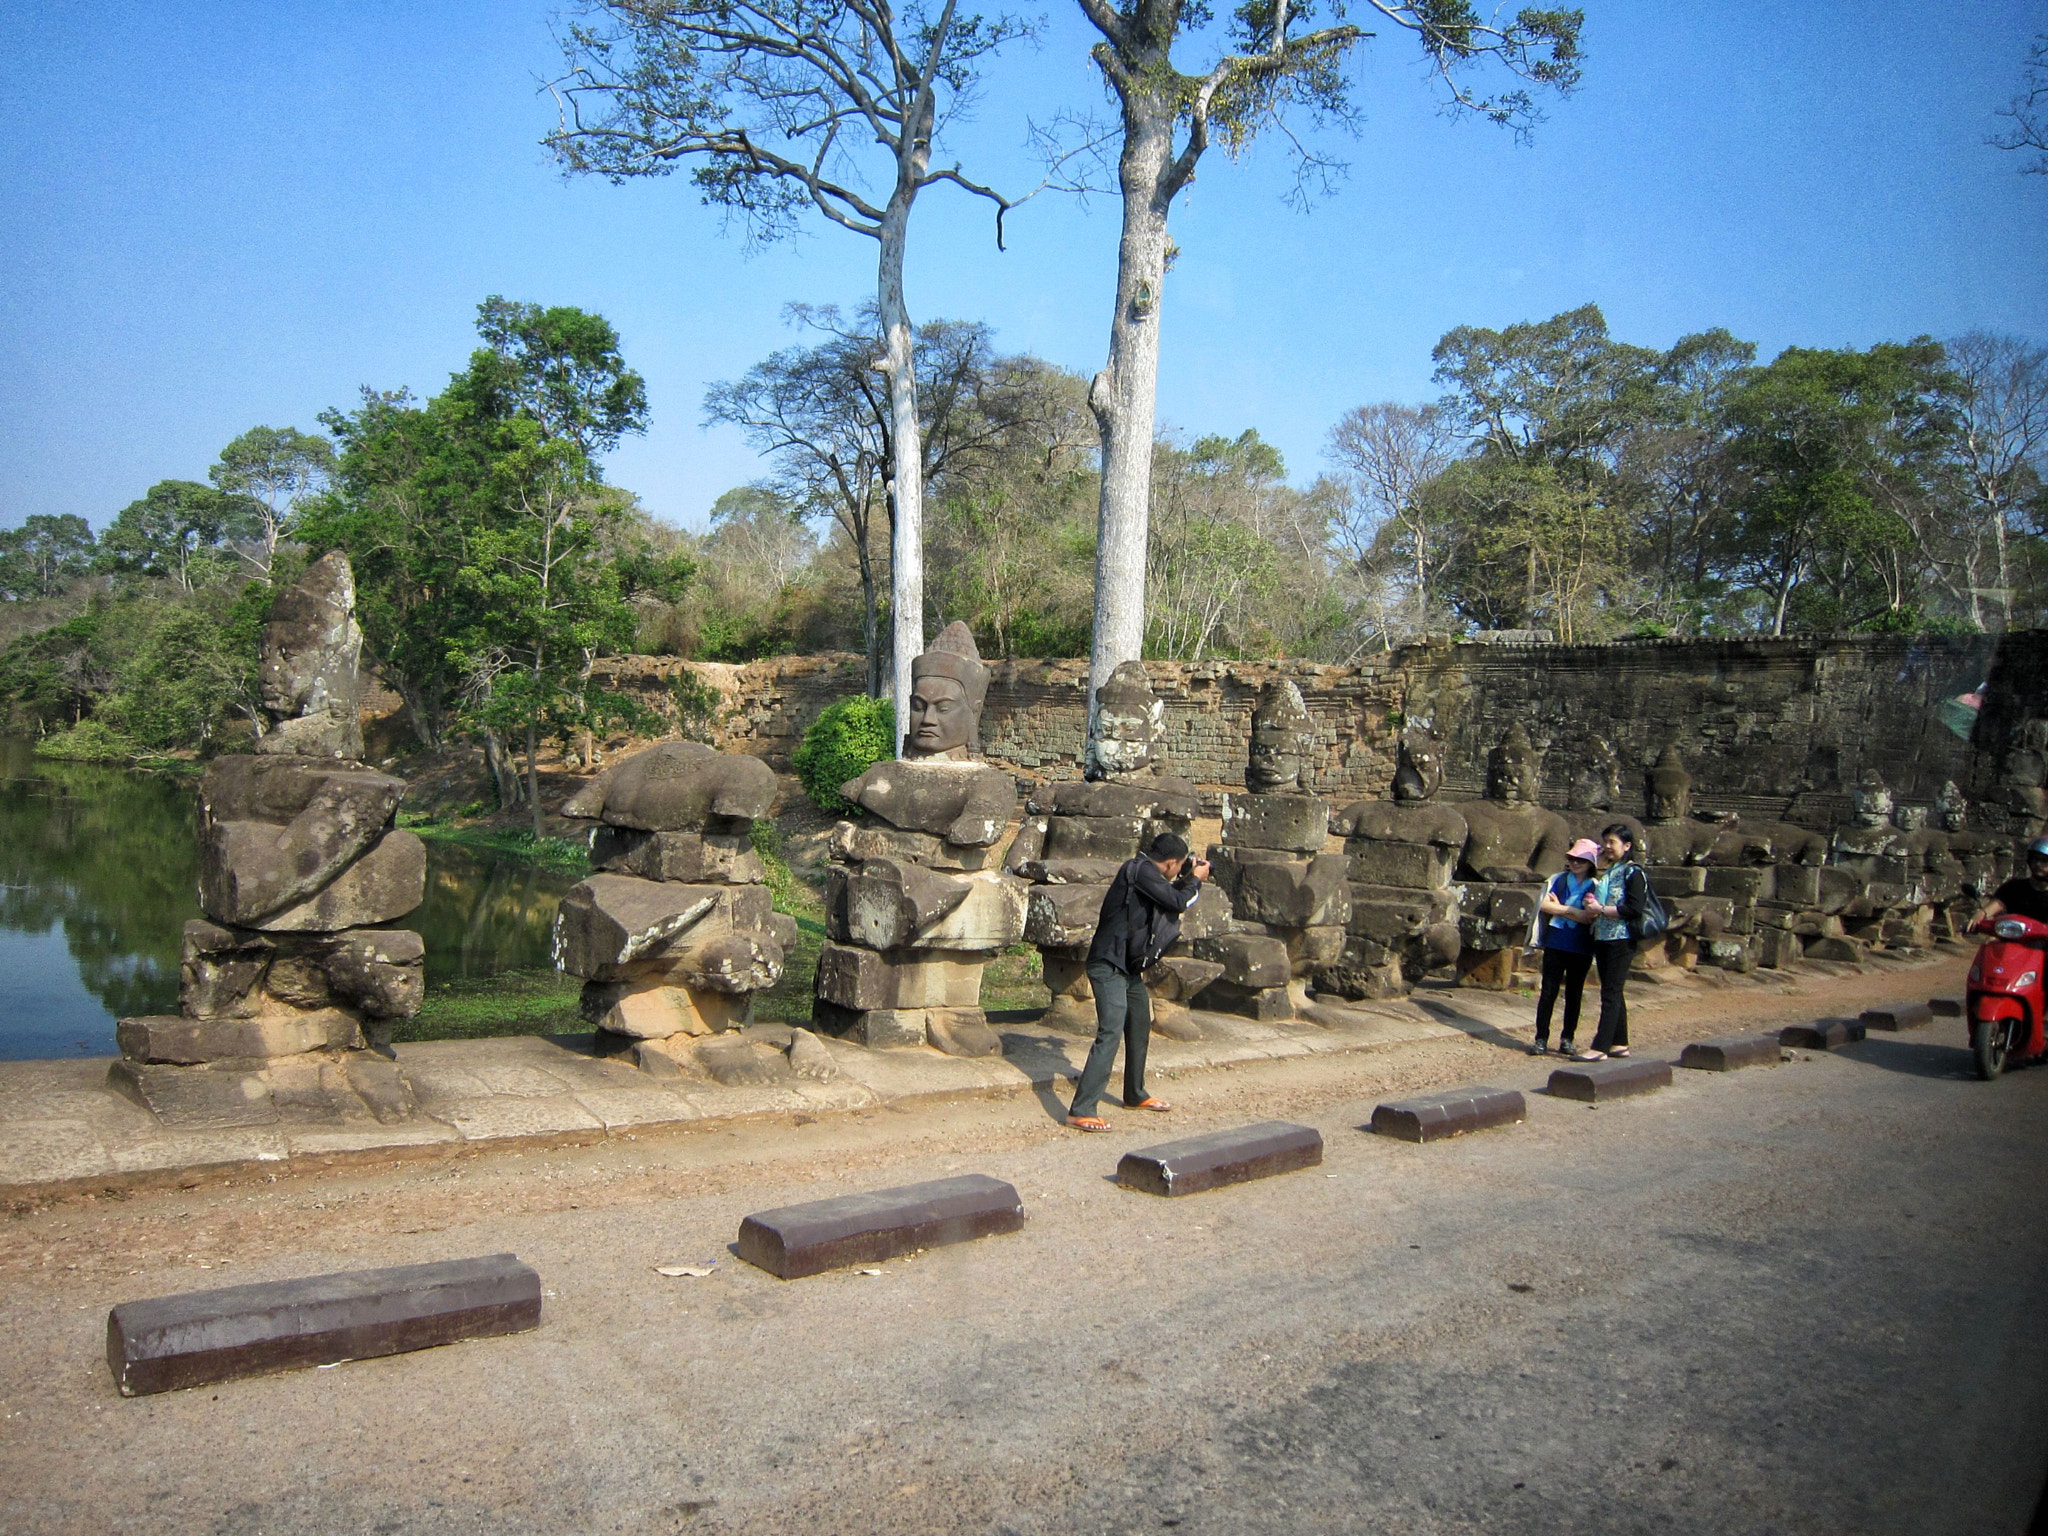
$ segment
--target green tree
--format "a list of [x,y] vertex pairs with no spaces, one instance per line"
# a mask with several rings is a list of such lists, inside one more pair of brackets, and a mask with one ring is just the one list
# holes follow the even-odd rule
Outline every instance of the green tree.
[[1767,632],[1892,624],[1914,601],[1922,573],[1908,508],[1937,491],[1953,429],[1953,384],[1939,343],[1923,337],[1911,343],[1881,343],[1865,351],[1790,348],[1729,395],[1730,454],[1748,481],[1734,501],[1720,548],[1733,582],[1757,596]]
[[276,546],[298,504],[325,488],[334,468],[334,444],[322,435],[258,425],[237,437],[222,450],[208,477],[219,491],[242,499],[256,520],[251,548],[244,556],[262,578],[269,579]]
[[0,530],[0,600],[21,601],[57,596],[72,581],[90,572],[95,550],[94,535],[85,519],[73,514],[31,514],[18,529]]
[[262,524],[257,505],[251,498],[190,481],[170,480],[158,482],[141,498],[124,508],[104,533],[100,545],[102,556],[113,569],[164,578],[188,593],[226,558],[230,540],[256,535]]

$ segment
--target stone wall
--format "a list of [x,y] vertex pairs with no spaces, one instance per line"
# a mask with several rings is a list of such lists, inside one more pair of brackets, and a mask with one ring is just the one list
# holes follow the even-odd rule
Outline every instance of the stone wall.
[[[1407,719],[1426,721],[1446,740],[1446,796],[1463,799],[1482,792],[1487,753],[1515,720],[1545,749],[1545,802],[1561,808],[1597,737],[1617,754],[1623,795],[1616,808],[1640,812],[1644,766],[1674,740],[1694,772],[1696,804],[1826,827],[1847,816],[1847,790],[1867,768],[1881,772],[1904,803],[1928,804],[1953,777],[1997,825],[2001,775],[2026,720],[2048,716],[2048,631],[2008,636],[1942,640],[1874,636],[1703,641],[1633,641],[1581,646],[1439,642],[1410,646],[1344,668],[1297,663],[1153,663],[1147,668],[1165,705],[1171,764],[1214,796],[1241,785],[1251,711],[1261,684],[1276,675],[1294,678],[1310,707],[1321,749],[1316,788],[1333,799],[1385,794],[1392,777],[1394,740]],[[603,665],[611,683],[676,719],[675,679],[688,675],[718,693],[716,717],[689,732],[786,766],[804,728],[827,704],[861,687],[862,661],[848,654],[717,665],[636,656]],[[1075,778],[1085,710],[1085,661],[995,662],[984,718],[984,748],[990,760],[1030,779]],[[1985,686],[1981,715],[1947,702]]]

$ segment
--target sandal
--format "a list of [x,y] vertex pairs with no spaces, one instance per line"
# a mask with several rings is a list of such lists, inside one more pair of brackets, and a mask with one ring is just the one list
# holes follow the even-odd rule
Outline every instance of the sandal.
[[1631,1054],[1629,1048],[1625,1045],[1612,1047],[1606,1054],[1611,1058],[1627,1058]]
[[1170,1111],[1171,1106],[1169,1102],[1154,1096],[1149,1096],[1135,1103],[1126,1101],[1124,1106],[1128,1109],[1146,1110],[1163,1113]]
[[1607,1053],[1602,1051],[1590,1050],[1572,1052],[1570,1059],[1580,1062],[1590,1062],[1599,1061],[1607,1058]]
[[1108,1122],[1098,1117],[1069,1115],[1065,1122],[1068,1127],[1085,1132],[1108,1132],[1111,1128]]

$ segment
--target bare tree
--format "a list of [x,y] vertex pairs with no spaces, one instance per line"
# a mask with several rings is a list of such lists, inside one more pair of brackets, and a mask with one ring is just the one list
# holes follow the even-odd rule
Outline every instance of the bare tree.
[[[1078,0],[1101,39],[1090,52],[1119,103],[1121,127],[1118,185],[1123,213],[1108,361],[1090,388],[1103,445],[1089,721],[1091,744],[1095,733],[1095,693],[1119,663],[1140,657],[1144,637],[1149,485],[1155,429],[1161,292],[1173,249],[1167,230],[1169,209],[1215,138],[1233,158],[1271,127],[1286,133],[1289,108],[1305,110],[1315,119],[1349,122],[1351,115],[1342,65],[1351,48],[1368,34],[1350,22],[1304,32],[1291,0],[1253,0],[1237,11],[1231,48],[1200,74],[1183,73],[1171,58],[1184,26],[1198,26],[1208,12],[1179,0]],[[1580,11],[1527,9],[1499,23],[1483,21],[1467,0],[1364,0],[1371,11],[1419,40],[1454,109],[1469,109],[1523,131],[1534,117],[1530,95],[1519,87],[1496,96],[1476,95],[1456,77],[1460,67],[1483,59],[1501,63],[1522,80],[1568,90],[1577,80]],[[1302,149],[1305,176],[1333,169],[1328,160]]]
[[[1029,28],[1010,15],[961,17],[953,0],[932,9],[916,0],[900,12],[879,0],[592,0],[562,39],[569,72],[554,85],[563,118],[547,142],[568,170],[625,178],[669,173],[685,160],[698,162],[692,178],[705,199],[743,222],[752,238],[775,239],[791,231],[806,209],[879,245],[876,297],[893,444],[918,441],[915,342],[903,292],[909,215],[921,189],[945,181],[995,204],[999,248],[1002,215],[1013,203],[952,167],[933,165],[934,144],[946,125],[970,101],[979,63]],[[910,660],[923,649],[923,455],[913,452],[885,459],[892,528],[892,648],[897,720],[907,719]]]
[[226,446],[208,475],[213,484],[223,492],[248,498],[259,521],[256,540],[261,556],[237,545],[237,552],[267,581],[277,545],[291,514],[300,502],[326,488],[336,463],[332,443],[322,435],[257,425]]
[[[979,324],[936,320],[918,328],[913,356],[919,417],[904,452],[899,446],[893,382],[881,367],[887,349],[873,306],[848,319],[832,306],[791,305],[789,316],[825,337],[815,346],[780,349],[735,383],[714,384],[705,396],[705,420],[736,425],[777,467],[772,486],[811,516],[832,519],[844,532],[860,573],[869,694],[882,696],[885,648],[880,643],[879,589],[886,549],[891,572],[902,553],[904,467],[920,484],[937,479],[990,443],[1002,428],[981,404],[994,361],[988,328]],[[908,660],[897,655],[897,691],[907,686]],[[901,582],[892,582],[892,601],[908,601]],[[888,541],[876,538],[885,522],[893,528]],[[904,627],[892,625],[900,652]],[[913,627],[921,650],[922,619]],[[921,558],[922,534],[911,547]]]
[[[2013,618],[2011,526],[2026,499],[2039,491],[2048,463],[2048,349],[2013,337],[1971,332],[1945,343],[1946,360],[1958,383],[1955,413],[1955,447],[1976,515],[1965,546],[1968,553],[1966,593],[1971,618],[1984,629],[1982,599],[1989,594],[1997,601],[2003,627],[2010,628]],[[1987,594],[1979,573],[1980,553],[1988,541],[1994,585]]]
[[1331,431],[1328,454],[1345,473],[1347,495],[1335,529],[1343,555],[1357,567],[1368,565],[1391,547],[1405,562],[1406,601],[1397,606],[1397,620],[1410,634],[1426,630],[1433,609],[1431,580],[1441,538],[1428,504],[1416,492],[1450,465],[1460,452],[1459,422],[1438,404],[1415,406],[1384,402],[1358,407],[1347,413]]
[[1987,140],[1992,145],[2003,150],[2029,152],[2033,157],[2021,166],[2024,174],[2048,175],[2048,32],[2035,37],[2022,68],[2020,89],[1997,115],[2009,120],[2013,126]]

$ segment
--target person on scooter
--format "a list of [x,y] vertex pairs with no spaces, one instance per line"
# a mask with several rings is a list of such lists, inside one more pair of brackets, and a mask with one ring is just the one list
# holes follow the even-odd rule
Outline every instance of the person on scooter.
[[2015,877],[2004,882],[1994,893],[1990,902],[1973,926],[1985,927],[2006,914],[2048,923],[2048,837],[2037,837],[2027,847],[2025,857],[2028,873],[2026,877]]

